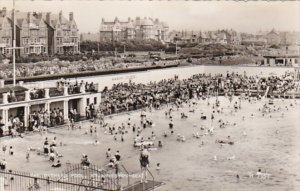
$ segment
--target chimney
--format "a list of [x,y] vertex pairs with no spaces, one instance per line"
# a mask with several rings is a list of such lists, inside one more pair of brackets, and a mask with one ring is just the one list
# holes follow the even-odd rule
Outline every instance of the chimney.
[[130,16],[129,18],[128,16],[128,22],[132,21],[131,20]]
[[7,12],[6,7],[3,7],[1,12],[1,16],[4,17],[5,17]]
[[50,15],[52,13],[48,12],[46,14],[46,21],[49,25],[50,23],[51,25],[50,20],[51,22]]
[[73,12],[70,12],[69,15],[69,21],[73,21],[74,17],[74,16]]
[[62,22],[62,11],[60,11],[59,14],[59,21]]
[[102,23],[106,22],[105,21],[104,17],[103,19],[102,17]]

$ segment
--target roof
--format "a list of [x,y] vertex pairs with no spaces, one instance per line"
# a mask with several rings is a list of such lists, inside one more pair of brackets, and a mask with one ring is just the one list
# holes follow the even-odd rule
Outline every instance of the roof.
[[153,21],[147,18],[145,19],[143,19],[141,23],[142,26],[152,26],[153,25]]
[[300,54],[290,54],[286,55],[265,55],[262,57],[269,58],[300,58]]
[[10,86],[6,86],[2,88],[0,88],[0,93],[7,93],[11,91],[18,92],[23,92],[28,90],[28,89],[22,86],[17,86],[19,85],[15,86],[9,85]]

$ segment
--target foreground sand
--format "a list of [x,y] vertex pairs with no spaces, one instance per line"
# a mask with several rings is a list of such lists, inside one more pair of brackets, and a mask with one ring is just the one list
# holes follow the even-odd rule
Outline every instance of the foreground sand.
[[[162,140],[164,147],[156,151],[151,151],[150,169],[157,180],[166,184],[158,190],[222,190],[226,191],[239,190],[300,190],[300,105],[289,106],[293,100],[276,100],[274,105],[282,108],[281,112],[275,112],[263,117],[258,110],[262,105],[263,101],[253,102],[243,101],[241,110],[230,115],[229,102],[227,98],[219,98],[224,109],[224,114],[216,114],[214,135],[207,135],[197,139],[192,136],[192,132],[205,133],[199,129],[201,125],[210,127],[210,120],[200,120],[200,115],[203,111],[208,117],[212,111],[211,106],[207,106],[207,101],[198,101],[195,113],[190,113],[187,105],[174,112],[175,135],[164,138],[162,135],[164,131],[169,131],[168,126],[169,120],[165,116],[166,107],[146,114],[155,122],[155,127],[147,129],[141,133],[146,138],[150,136],[153,130],[157,136],[157,140]],[[116,142],[111,135],[105,135],[103,129],[98,129],[97,136],[85,135],[86,130],[91,124],[85,121],[83,130],[76,130],[72,131],[65,128],[52,129],[45,135],[30,133],[23,138],[2,138],[0,142],[1,146],[5,144],[14,147],[15,153],[13,157],[1,152],[0,157],[5,158],[8,163],[8,168],[42,174],[59,173],[65,168],[66,161],[73,163],[79,163],[82,153],[87,154],[93,163],[101,166],[107,164],[105,153],[110,146],[114,154],[119,149],[122,156],[124,166],[132,173],[139,172],[139,151],[132,147],[134,134],[129,128],[129,133],[125,135],[125,141],[121,142],[119,136]],[[61,169],[52,169],[46,158],[31,151],[30,162],[26,162],[25,155],[27,147],[42,148],[43,140],[47,136],[51,142],[55,135],[60,143],[61,140],[65,145],[56,149],[65,156],[61,160],[64,165]],[[106,118],[107,123],[120,125],[123,121],[125,125],[129,116],[134,124],[140,125],[139,112],[128,113]],[[255,173],[259,168],[272,175],[267,179],[251,178],[249,172]],[[235,144],[221,146],[215,142],[216,138],[226,140],[228,135]],[[231,123],[226,128],[221,129],[216,125],[219,118]],[[186,142],[177,142],[176,137],[178,133],[186,137]],[[188,115],[187,119],[180,119],[180,112],[184,112]],[[159,172],[155,170],[156,163],[160,163],[162,168]],[[99,145],[92,144],[96,138],[100,141]],[[226,160],[231,156],[235,156],[235,160]],[[236,177],[237,173],[240,177],[239,183]],[[285,117],[280,117],[283,112]],[[244,115],[246,120],[241,120]],[[289,110],[284,109],[287,105]],[[214,98],[209,101],[213,103]],[[212,159],[216,156],[217,160]]]

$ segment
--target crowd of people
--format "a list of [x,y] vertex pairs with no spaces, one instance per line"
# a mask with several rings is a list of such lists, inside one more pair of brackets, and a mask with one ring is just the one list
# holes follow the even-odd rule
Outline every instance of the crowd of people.
[[[225,118],[216,120],[216,116],[225,112],[224,107],[217,97],[220,95],[227,95],[230,103],[228,114],[237,113],[242,107],[242,101],[254,102],[264,96],[268,89],[270,97],[277,93],[282,94],[291,90],[299,92],[299,85],[293,81],[290,73],[279,77],[271,76],[267,77],[242,75],[228,72],[226,75],[219,74],[215,75],[205,74],[200,74],[194,75],[187,79],[179,80],[178,76],[173,78],[147,84],[135,83],[124,83],[116,84],[110,89],[103,90],[104,99],[98,107],[93,104],[89,104],[86,108],[86,115],[87,119],[91,119],[95,124],[99,123],[101,127],[105,130],[105,134],[112,136],[114,140],[124,142],[126,134],[130,133],[130,129],[134,135],[133,146],[140,149],[140,155],[139,160],[142,174],[141,178],[141,182],[147,182],[147,169],[150,163],[150,153],[151,149],[158,149],[163,147],[163,138],[174,137],[180,144],[186,142],[186,136],[177,132],[174,116],[180,114],[180,120],[187,120],[189,115],[182,111],[176,113],[175,110],[179,111],[184,105],[189,107],[189,112],[194,113],[199,101],[207,102],[208,106],[211,110],[210,116],[206,116],[203,112],[199,116],[200,120],[206,121],[210,121],[211,127],[201,127],[201,132],[192,132],[192,137],[198,139],[203,136],[214,136],[217,127],[223,129],[238,124],[228,122]],[[46,131],[47,127],[59,125],[64,123],[63,110],[59,108],[54,108],[49,111],[45,110],[33,111],[29,115],[30,128],[37,131]],[[51,167],[57,168],[62,166],[61,160],[62,154],[57,151],[59,145],[55,136],[50,144],[46,136],[43,146],[43,149],[38,152],[48,157]],[[142,108],[140,118],[140,124],[136,124],[132,122],[130,116],[126,121],[119,125],[105,123],[104,119],[104,115],[112,114],[118,112],[125,112]],[[165,113],[168,124],[168,128],[159,139],[154,129],[155,125],[155,121],[148,116],[146,110],[151,112],[152,110],[164,108],[162,105],[167,105]],[[122,159],[119,149],[114,156],[110,148],[106,151],[107,167],[115,170],[117,175],[120,170],[120,166]],[[271,101],[269,105],[265,104],[259,110],[263,116],[271,117],[274,112],[283,112],[289,107],[283,108],[273,106]],[[73,88],[83,87],[86,89],[95,86],[91,83],[71,83],[60,80],[57,84],[58,88],[74,86]],[[216,139],[215,143],[222,147],[225,145],[235,145],[235,141],[229,136],[225,139]],[[74,122],[79,121],[76,109],[70,109],[69,113],[70,125],[73,130]],[[80,162],[84,167],[89,167],[92,162],[86,154],[83,154]],[[11,117],[11,130],[18,128],[21,122],[18,119]],[[97,133],[97,128],[91,124],[89,131],[92,135]],[[7,164],[5,160],[0,161],[0,168],[5,169]],[[250,96],[253,91],[262,92],[263,94],[258,93],[255,98]],[[153,130],[150,136],[144,134],[147,128]],[[26,160],[30,160],[30,148],[26,155]],[[232,95],[240,95],[236,100],[232,101]],[[226,160],[235,160],[235,156],[229,156]],[[11,146],[9,150],[10,156],[14,153],[13,149]],[[156,163],[156,169],[160,171],[160,163]],[[210,96],[215,96],[215,101],[211,102]],[[216,154],[212,159],[215,161],[219,160]],[[257,177],[261,175],[261,169],[258,170]],[[239,181],[240,176],[238,173],[236,176]],[[247,136],[246,131],[242,135]],[[205,143],[201,141],[202,147]],[[251,118],[255,115],[251,113]],[[94,143],[98,145],[98,140]]]
[[[134,62],[126,63],[121,60],[117,60],[117,61],[113,58],[107,59],[109,58],[102,58],[98,60],[76,61],[71,62],[67,61],[61,61],[57,60],[49,61],[43,61],[36,63],[32,63],[22,64],[21,66],[17,66],[16,71],[16,77],[28,77],[46,75],[59,74],[63,74],[78,73],[88,71],[102,71],[116,69],[123,69],[137,67],[148,67],[153,65],[153,62]],[[12,78],[13,74],[11,68],[7,67],[3,67],[0,71],[0,78],[6,79],[8,78]],[[172,61],[165,61],[162,63],[157,63],[162,65],[174,62]]]
[[64,87],[68,87],[68,94],[76,94],[81,93],[85,91],[86,92],[97,92],[96,83],[95,85],[92,81],[91,83],[85,82],[82,79],[79,83],[77,79],[75,82],[71,82],[70,80],[60,79],[62,80],[58,80],[56,84],[56,87],[58,91],[63,91]]
[[147,84],[135,83],[124,83],[114,84],[111,89],[103,91],[104,99],[100,107],[105,114],[110,114],[123,111],[128,111],[150,106],[156,108],[160,106],[160,104],[174,102],[179,98],[183,100],[190,99],[196,94],[197,96],[204,95],[211,95],[216,94],[221,95],[230,94],[230,95],[243,93],[248,94],[256,94],[261,93],[261,97],[267,91],[267,87],[269,87],[269,95],[272,96],[276,94],[283,96],[285,92],[290,91],[299,92],[300,88],[299,84],[295,83],[292,78],[291,74],[288,73],[281,77],[273,76],[266,77],[241,75],[241,74],[228,72],[226,75],[218,74],[214,75],[206,74],[198,74],[183,80],[179,80],[175,78]]
[[[123,83],[115,84],[109,89],[105,88],[102,92],[103,96],[101,103],[97,107],[92,103],[85,108],[85,115],[86,119],[100,119],[104,115],[134,110],[142,108],[159,108],[161,104],[168,104],[172,102],[176,104],[180,104],[179,100],[184,101],[192,98],[196,95],[198,97],[208,95],[230,95],[243,93],[247,95],[254,94],[258,96],[262,96],[267,92],[271,96],[277,95],[282,96],[289,91],[299,92],[300,88],[299,83],[294,82],[292,74],[288,73],[282,76],[270,76],[266,77],[260,76],[248,76],[244,73],[243,75],[236,73],[229,73],[228,71],[226,75],[218,74],[214,75],[208,74],[200,74],[194,75],[187,79],[179,80],[177,75],[171,79],[167,79],[156,82],[151,82],[147,84],[137,83]],[[49,127],[64,124],[63,110],[59,108],[55,108],[48,111],[43,110],[37,111],[32,111],[29,116],[29,129],[33,130],[37,130],[43,127]],[[56,89],[62,92],[64,87],[68,87],[69,94],[79,93],[83,91],[92,92],[97,91],[96,85],[92,82],[90,83],[82,81],[71,82],[67,80],[58,80]],[[18,115],[16,117],[11,116],[8,127],[14,131],[21,128],[14,128],[18,126],[22,127],[22,116]],[[80,116],[76,109],[70,109],[69,113],[70,123],[80,121]],[[29,92],[33,99],[41,97],[45,91],[33,89]],[[13,122],[20,121],[20,123]]]

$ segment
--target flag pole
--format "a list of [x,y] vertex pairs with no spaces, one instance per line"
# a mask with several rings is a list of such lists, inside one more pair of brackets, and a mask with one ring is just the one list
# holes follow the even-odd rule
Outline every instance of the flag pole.
[[15,53],[16,55],[15,49],[16,51],[16,34],[15,19],[16,18],[15,13],[15,0],[13,0],[13,84],[15,87],[16,83],[16,70],[15,55],[16,57]]

